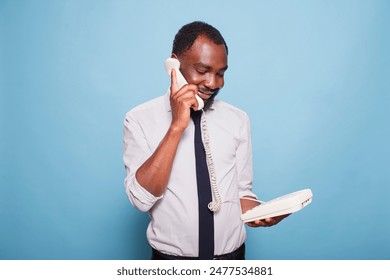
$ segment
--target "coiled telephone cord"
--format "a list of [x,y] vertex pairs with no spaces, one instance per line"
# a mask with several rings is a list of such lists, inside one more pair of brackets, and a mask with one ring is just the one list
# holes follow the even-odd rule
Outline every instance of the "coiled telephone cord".
[[212,201],[208,204],[208,208],[212,211],[214,212],[218,211],[221,207],[222,201],[221,196],[218,189],[217,182],[216,174],[215,170],[215,166],[212,155],[209,142],[209,136],[207,124],[205,114],[205,113],[202,109],[203,113],[201,117],[201,123],[202,139],[205,151],[206,159],[207,164],[209,173],[211,187],[213,195],[213,201]]

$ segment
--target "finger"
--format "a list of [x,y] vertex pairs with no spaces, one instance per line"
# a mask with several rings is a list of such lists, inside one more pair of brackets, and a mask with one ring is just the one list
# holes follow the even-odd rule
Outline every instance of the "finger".
[[254,221],[245,223],[249,226],[252,227],[268,227],[269,225],[262,220],[256,220]]
[[256,220],[253,222],[257,225],[255,226],[269,227],[270,225],[270,223],[266,220]]
[[172,98],[172,99],[175,104],[183,106],[187,108],[192,108],[196,105],[193,104],[196,104],[196,100],[191,92],[185,92],[187,93],[179,94],[175,94]]
[[247,222],[246,224],[251,227],[257,227],[257,225],[253,222]]
[[191,107],[192,108],[195,110],[197,110],[199,107],[199,102],[197,98],[195,96],[197,93],[195,93],[194,98],[195,102],[194,101]]
[[[171,98],[175,99],[186,98],[194,98],[195,100],[195,95],[198,91],[197,86],[195,85],[187,84],[180,88],[177,85],[177,89],[176,92],[171,90]],[[195,102],[196,101],[192,102],[195,103]]]
[[178,91],[179,90],[178,86],[176,73],[175,69],[172,69],[171,72],[171,95],[172,95]]

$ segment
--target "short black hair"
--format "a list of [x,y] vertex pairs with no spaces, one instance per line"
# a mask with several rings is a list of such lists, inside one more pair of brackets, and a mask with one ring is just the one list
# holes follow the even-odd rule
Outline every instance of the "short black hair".
[[218,45],[224,45],[228,55],[228,48],[226,43],[220,32],[215,28],[209,24],[201,21],[195,21],[182,26],[175,36],[173,43],[172,52],[178,56],[182,55],[191,48],[196,39],[200,36],[204,36],[209,39],[214,43]]

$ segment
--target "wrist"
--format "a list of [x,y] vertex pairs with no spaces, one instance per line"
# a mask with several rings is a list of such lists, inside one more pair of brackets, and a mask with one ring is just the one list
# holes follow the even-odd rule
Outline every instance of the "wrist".
[[180,136],[181,136],[187,127],[189,125],[184,125],[182,122],[178,121],[172,121],[170,126],[168,130],[168,132],[175,134],[180,134]]
[[168,135],[174,136],[178,136],[181,137],[181,136],[184,132],[184,131],[186,128],[176,124],[172,123],[169,128],[168,131]]

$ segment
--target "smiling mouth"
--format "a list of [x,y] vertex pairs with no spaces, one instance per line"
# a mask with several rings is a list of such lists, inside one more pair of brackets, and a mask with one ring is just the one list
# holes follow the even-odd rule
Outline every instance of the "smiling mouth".
[[214,93],[212,92],[208,93],[204,93],[200,91],[198,91],[198,95],[203,99],[209,99]]

